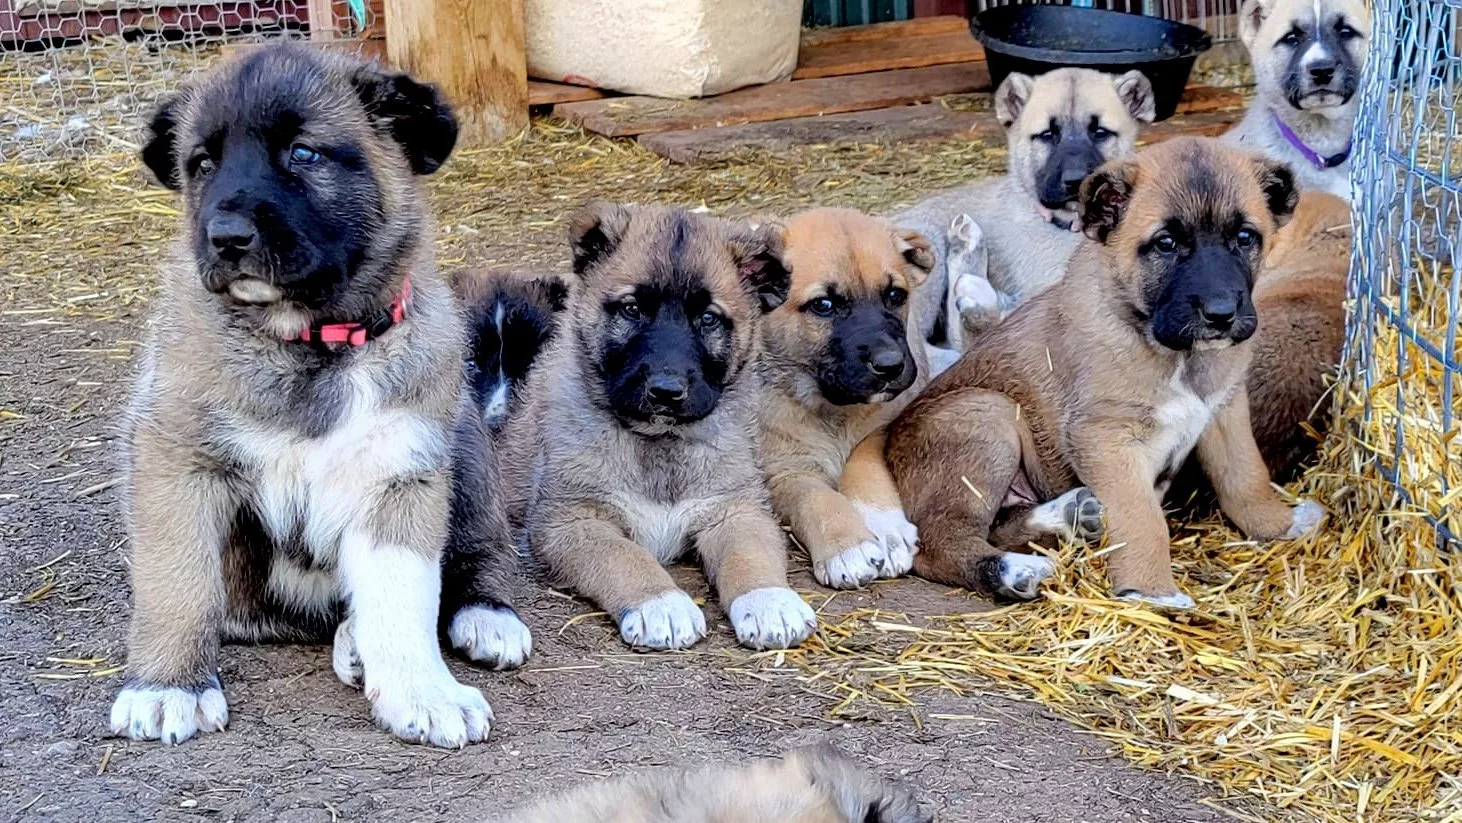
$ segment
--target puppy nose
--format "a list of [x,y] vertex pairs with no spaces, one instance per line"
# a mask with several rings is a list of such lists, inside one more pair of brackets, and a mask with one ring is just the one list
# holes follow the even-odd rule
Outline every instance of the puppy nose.
[[1067,193],[1071,194],[1075,194],[1079,192],[1081,183],[1085,179],[1086,175],[1083,171],[1077,170],[1063,170],[1061,177],[1061,182]]
[[647,382],[647,391],[653,403],[664,405],[677,404],[685,399],[687,392],[687,382],[684,377],[672,374],[657,374],[651,376]]
[[1330,83],[1334,76],[1336,67],[1333,63],[1317,63],[1309,67],[1309,72],[1313,82],[1318,85],[1326,85]]
[[1221,331],[1225,331],[1232,326],[1237,312],[1237,301],[1232,298],[1215,298],[1202,301],[1199,306],[1199,312],[1203,320],[1210,328]]
[[892,380],[898,378],[903,372],[905,365],[905,358],[900,348],[896,346],[885,346],[873,350],[866,359],[867,365],[876,376],[884,380]]
[[246,251],[254,247],[257,237],[257,232],[252,222],[244,216],[234,213],[223,213],[210,219],[206,228],[208,238],[213,247],[219,251],[235,250]]

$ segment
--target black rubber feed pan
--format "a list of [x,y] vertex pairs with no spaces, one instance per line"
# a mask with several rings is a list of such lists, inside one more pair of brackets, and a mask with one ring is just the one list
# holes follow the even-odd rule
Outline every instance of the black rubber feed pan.
[[972,34],[982,43],[993,84],[996,88],[1012,71],[1034,75],[1064,67],[1081,67],[1116,73],[1139,69],[1149,78],[1154,90],[1157,120],[1165,119],[1173,115],[1198,55],[1211,47],[1211,35],[1196,27],[1147,16],[1076,6],[1023,4],[992,7],[970,19]]

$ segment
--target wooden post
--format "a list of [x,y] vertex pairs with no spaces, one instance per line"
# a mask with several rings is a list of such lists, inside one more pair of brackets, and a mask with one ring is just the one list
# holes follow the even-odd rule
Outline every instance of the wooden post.
[[307,6],[310,28],[310,39],[315,41],[332,40],[337,37],[334,15],[333,0],[308,0]]
[[440,86],[454,106],[461,126],[459,145],[465,146],[500,141],[515,135],[528,126],[528,109],[524,22],[524,0],[385,0],[387,51],[391,65]]

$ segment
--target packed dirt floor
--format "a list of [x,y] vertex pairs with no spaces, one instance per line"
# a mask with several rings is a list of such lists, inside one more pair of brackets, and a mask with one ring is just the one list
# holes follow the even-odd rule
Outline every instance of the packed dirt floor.
[[[1230,820],[1198,782],[1136,769],[1111,756],[1103,742],[1053,717],[1037,705],[992,696],[931,694],[915,711],[830,721],[833,696],[791,662],[738,649],[717,603],[706,603],[712,636],[691,653],[633,654],[620,643],[610,621],[579,600],[533,585],[520,608],[535,635],[534,657],[521,671],[497,675],[454,662],[460,677],[484,690],[498,717],[489,741],[457,752],[401,744],[372,726],[364,699],[335,680],[326,647],[229,647],[220,672],[232,707],[230,729],[171,748],[110,738],[104,733],[110,701],[122,678],[129,603],[125,540],[117,502],[114,426],[125,397],[157,252],[174,225],[171,195],[148,186],[128,155],[13,180],[0,193],[0,300],[0,740],[0,820],[474,820],[562,787],[639,769],[774,755],[791,746],[830,741],[884,774],[906,780],[941,821],[1063,822]],[[543,126],[513,153],[465,159],[432,187],[443,216],[441,253],[448,262],[564,266],[561,225],[543,215],[565,211],[596,187],[599,194],[745,212],[819,202],[879,207],[986,169],[921,163],[915,154],[859,155],[836,172],[749,163],[702,172],[667,168],[656,159],[630,155],[613,174],[594,168],[595,158],[624,150],[596,140],[564,149],[561,135]],[[826,617],[869,606],[918,617],[981,608],[971,597],[914,579],[831,597],[811,581],[804,557],[794,557],[795,584]],[[684,567],[677,577],[698,597],[707,593],[699,570]],[[968,157],[999,162],[999,151],[965,148]],[[755,202],[730,199],[745,189],[760,190]],[[679,185],[697,173],[697,191]]]

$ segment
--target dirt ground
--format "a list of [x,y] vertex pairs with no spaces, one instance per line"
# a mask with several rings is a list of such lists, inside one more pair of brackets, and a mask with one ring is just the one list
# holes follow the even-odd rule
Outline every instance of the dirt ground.
[[[69,269],[28,280],[45,255],[28,248],[26,266],[1,264],[5,313],[0,324],[0,645],[0,820],[59,820],[472,820],[566,785],[638,769],[776,754],[790,746],[827,741],[910,783],[941,821],[1201,822],[1229,819],[1205,803],[1205,787],[1183,778],[1140,771],[1111,756],[1103,742],[1031,705],[991,696],[930,696],[915,720],[903,713],[847,722],[827,719],[835,699],[790,663],[737,649],[719,607],[707,604],[712,638],[690,653],[636,654],[622,646],[610,622],[579,601],[535,586],[520,608],[535,635],[534,657],[522,671],[497,675],[454,663],[461,678],[484,689],[498,717],[489,741],[456,753],[400,744],[372,726],[364,698],[335,681],[326,647],[227,648],[221,670],[231,709],[230,728],[174,748],[109,738],[104,733],[111,697],[121,681],[128,602],[124,538],[117,509],[112,425],[124,400],[144,306],[134,301],[104,319],[76,322],[47,307],[66,300],[42,291],[73,277]],[[127,213],[105,201],[66,205],[69,194],[37,189],[50,206],[113,221],[115,236],[135,238],[88,258],[75,269],[80,291],[118,264],[148,268],[168,221]],[[797,557],[796,585],[829,616],[872,605],[917,616],[977,609],[968,597],[913,579],[827,599]],[[510,237],[474,237],[466,257],[548,263],[563,259],[554,225]],[[27,225],[38,201],[16,199],[4,204],[5,225]],[[680,569],[680,581],[699,597],[706,591],[698,570]],[[634,190],[633,177],[613,181],[615,191]],[[794,200],[817,195],[799,181]],[[502,201],[530,195],[500,189]]]

